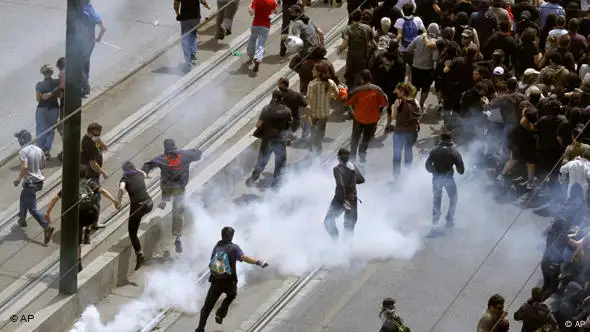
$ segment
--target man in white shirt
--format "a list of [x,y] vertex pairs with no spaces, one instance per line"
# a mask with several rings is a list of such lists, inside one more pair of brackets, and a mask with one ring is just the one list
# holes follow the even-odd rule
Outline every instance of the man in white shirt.
[[35,145],[31,144],[32,136],[27,130],[22,130],[15,135],[21,147],[19,154],[19,158],[21,162],[21,168],[18,178],[12,183],[16,188],[22,181],[22,189],[20,197],[20,207],[18,223],[21,227],[27,227],[27,211],[31,214],[44,230],[44,245],[50,241],[55,228],[49,226],[44,217],[37,209],[37,198],[36,193],[42,189],[45,178],[40,170],[45,166],[45,156],[43,150]]
[[582,192],[584,198],[589,187],[588,181],[590,178],[590,162],[583,157],[578,156],[572,160],[563,165],[560,169],[560,174],[563,176],[568,176],[567,197],[571,198],[572,194],[572,190],[575,186],[579,186]]

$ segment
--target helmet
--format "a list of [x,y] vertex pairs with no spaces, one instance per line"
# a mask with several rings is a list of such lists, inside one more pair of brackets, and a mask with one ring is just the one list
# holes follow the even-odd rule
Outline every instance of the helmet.
[[299,52],[303,47],[304,43],[302,39],[296,36],[289,36],[284,40],[284,44],[288,52],[294,52],[292,53]]

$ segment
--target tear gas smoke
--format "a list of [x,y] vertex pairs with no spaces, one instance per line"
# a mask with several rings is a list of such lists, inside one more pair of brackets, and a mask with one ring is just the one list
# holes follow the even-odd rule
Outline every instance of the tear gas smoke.
[[[359,206],[359,219],[351,242],[341,241],[333,243],[323,227],[323,220],[333,195],[334,183],[330,167],[313,166],[304,170],[288,174],[284,184],[278,192],[266,191],[258,201],[242,205],[233,203],[224,196],[212,200],[218,202],[224,209],[204,208],[200,202],[187,202],[194,224],[185,245],[187,249],[181,258],[170,266],[146,274],[146,285],[143,293],[140,297],[121,307],[114,320],[106,324],[101,324],[99,312],[92,306],[87,309],[71,331],[78,332],[121,332],[134,331],[144,325],[163,308],[170,307],[183,312],[198,313],[208,285],[197,285],[198,274],[206,268],[211,250],[220,237],[220,229],[228,224],[236,229],[234,242],[240,245],[246,254],[269,261],[271,267],[262,272],[249,265],[240,264],[238,270],[241,286],[256,282],[262,274],[266,279],[275,275],[300,275],[318,266],[330,267],[345,267],[356,263],[365,264],[372,260],[401,259],[410,260],[421,247],[422,238],[430,229],[431,221],[428,217],[431,210],[431,175],[424,170],[423,160],[418,160],[412,170],[404,170],[406,180],[393,192],[388,181],[391,177],[391,168],[374,169],[367,165],[367,182],[358,187],[359,198],[363,201]],[[473,217],[481,214],[486,205],[480,197],[486,188],[480,185],[469,185],[469,195],[462,187],[463,196],[469,196],[470,203],[460,200],[459,204],[471,204],[482,201],[481,208],[473,211]],[[464,155],[466,163],[473,159]],[[342,229],[342,222],[337,220],[337,225]]]

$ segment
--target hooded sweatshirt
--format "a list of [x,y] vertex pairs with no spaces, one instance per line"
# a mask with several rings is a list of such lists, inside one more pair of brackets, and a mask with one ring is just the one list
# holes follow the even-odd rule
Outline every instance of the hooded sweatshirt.
[[142,170],[147,173],[156,168],[159,168],[161,173],[160,180],[162,188],[185,188],[189,180],[189,172],[190,164],[201,159],[202,151],[198,149],[181,150],[177,148],[174,140],[170,139],[166,139],[164,142],[164,153],[143,164]]

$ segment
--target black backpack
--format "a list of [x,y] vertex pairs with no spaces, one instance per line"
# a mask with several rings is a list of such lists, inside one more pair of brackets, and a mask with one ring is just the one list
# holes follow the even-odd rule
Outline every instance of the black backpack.
[[94,188],[90,183],[91,180],[85,179],[81,179],[79,182],[79,209],[83,211],[93,211],[98,209],[98,205],[97,201],[98,193],[94,189]]

